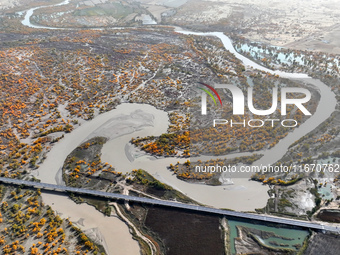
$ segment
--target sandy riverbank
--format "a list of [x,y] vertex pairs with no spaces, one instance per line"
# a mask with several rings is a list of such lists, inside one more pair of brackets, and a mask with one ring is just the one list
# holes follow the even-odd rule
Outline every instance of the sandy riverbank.
[[133,240],[128,228],[125,223],[118,218],[113,216],[109,217],[105,216],[93,207],[86,204],[77,204],[68,197],[57,194],[52,194],[42,193],[42,196],[44,203],[49,205],[63,218],[67,218],[86,233],[94,241],[104,246],[109,255],[125,255],[127,254],[136,255],[140,254],[137,241]]
[[0,10],[2,9],[6,9],[14,7],[17,5],[18,5],[19,1],[15,0],[0,0]]

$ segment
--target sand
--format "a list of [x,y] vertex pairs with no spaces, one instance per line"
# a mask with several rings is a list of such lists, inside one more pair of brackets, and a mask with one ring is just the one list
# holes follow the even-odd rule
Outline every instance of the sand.
[[45,204],[49,205],[63,218],[67,218],[86,233],[91,239],[103,245],[109,255],[124,255],[128,254],[135,255],[140,255],[138,242],[133,239],[126,224],[117,217],[107,217],[93,207],[86,204],[77,204],[67,197],[59,194],[54,194],[42,193],[42,197]]
[[178,24],[188,25],[198,25],[203,24],[220,26],[222,32],[225,27],[230,27],[234,30],[242,31],[242,36],[253,41],[267,43],[271,45],[281,46],[304,50],[323,51],[330,53],[340,53],[339,40],[339,25],[338,19],[340,12],[338,0],[321,1],[317,0],[303,0],[299,1],[293,0],[282,1],[276,0],[271,1],[255,0],[246,0],[242,1],[234,0],[192,0],[176,9],[177,13],[170,19]]
[[2,9],[6,9],[14,7],[18,5],[19,3],[19,1],[15,0],[0,0],[0,10]]

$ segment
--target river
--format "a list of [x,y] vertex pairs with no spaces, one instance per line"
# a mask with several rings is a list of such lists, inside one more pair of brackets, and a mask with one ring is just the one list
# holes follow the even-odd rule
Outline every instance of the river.
[[220,38],[225,48],[236,56],[246,67],[260,70],[274,75],[278,75],[283,78],[287,78],[303,82],[315,89],[317,89],[321,96],[316,112],[311,117],[292,132],[289,133],[285,138],[280,140],[280,142],[271,149],[264,151],[260,151],[265,155],[257,161],[252,164],[255,165],[265,165],[272,164],[281,159],[288,149],[289,146],[296,141],[313,130],[328,118],[334,111],[337,103],[335,95],[329,87],[318,79],[313,79],[306,74],[298,73],[291,73],[275,70],[271,70],[258,64],[238,53],[234,48],[230,39],[224,34],[220,32],[196,33],[198,32],[187,31],[177,28],[177,32],[185,34],[189,34],[203,36],[214,36]]
[[[257,182],[253,182],[244,178],[234,179],[234,185],[222,186],[209,186],[184,182],[176,178],[166,167],[171,163],[184,160],[175,158],[163,158],[159,159],[138,153],[129,145],[131,137],[161,134],[166,132],[169,121],[166,113],[149,105],[123,104],[111,111],[100,115],[91,120],[86,122],[76,129],[55,145],[47,155],[46,159],[38,170],[37,176],[42,182],[55,183],[58,178],[59,170],[68,154],[82,142],[92,136],[101,134],[109,136],[110,141],[105,144],[102,151],[102,160],[111,163],[117,171],[126,172],[142,167],[159,180],[168,184],[194,199],[204,204],[220,208],[227,208],[237,210],[251,210],[265,206],[268,197],[267,192],[268,188]],[[264,156],[253,164],[269,164],[274,163],[284,155],[289,145],[315,128],[332,114],[335,109],[336,101],[334,93],[324,84],[318,80],[312,79],[305,74],[291,73],[270,70],[237,53],[234,48],[231,41],[227,36],[220,32],[200,33],[176,29],[176,31],[185,34],[191,34],[203,36],[215,36],[221,40],[225,48],[242,61],[246,67],[260,70],[286,78],[293,79],[302,79],[307,83],[318,88],[321,96],[320,102],[316,111],[307,121],[290,133],[275,146],[271,149],[263,152]],[[64,217],[70,217],[73,222],[83,219],[81,226],[83,230],[95,228],[99,231],[91,231],[95,233],[101,232],[102,236],[98,235],[109,254],[139,254],[139,248],[137,242],[132,239],[127,227],[123,222],[114,217],[105,217],[91,206],[85,205],[77,205],[67,197],[43,194],[44,202],[60,213]],[[35,7],[27,11],[22,24],[33,28],[54,29],[59,28],[34,25],[29,21],[35,10],[43,7]],[[68,0],[57,5],[69,4]],[[118,120],[120,121],[120,125],[116,125]],[[238,203],[234,203],[237,196]],[[111,130],[108,134],[105,130]],[[126,128],[131,124],[130,128]]]
[[[96,240],[103,244],[108,254],[112,255],[139,254],[139,246],[137,241],[133,240],[127,225],[117,217],[106,217],[92,206],[85,204],[78,205],[68,197],[46,193],[42,193],[42,197],[45,204],[49,205],[64,218],[69,218],[73,223],[81,222],[78,226],[88,234]],[[104,127],[109,123],[108,121],[123,117],[122,114],[123,111],[126,117],[128,113],[137,111],[138,114],[140,106],[136,104],[121,104],[114,110],[97,116],[94,120],[85,122],[79,127],[70,133],[65,135],[63,139],[52,147],[45,160],[40,166],[35,176],[43,182],[57,184],[61,184],[60,170],[66,157],[72,152],[74,148],[84,141],[88,139],[91,134],[97,132],[99,127]],[[117,136],[135,131],[133,129],[120,128],[115,134],[111,134]],[[135,124],[131,118],[130,123],[137,129],[142,127],[145,124],[136,119]],[[148,110],[155,107],[146,105],[144,109]],[[168,116],[166,113],[162,115]]]
[[[53,7],[65,5],[69,4],[70,0],[66,0],[62,2],[54,5],[48,5],[31,8],[32,9],[27,10],[25,15],[24,18],[21,23],[25,26],[32,27],[30,28],[48,29],[62,29],[64,28],[50,27],[38,25],[35,25],[31,23],[30,19],[33,14],[35,10],[42,8],[49,7]],[[20,14],[22,13],[24,12],[20,12]]]

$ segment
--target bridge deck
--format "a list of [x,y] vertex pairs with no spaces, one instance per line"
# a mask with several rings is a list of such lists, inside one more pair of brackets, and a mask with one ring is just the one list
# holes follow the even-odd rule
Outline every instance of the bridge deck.
[[146,198],[107,192],[92,190],[81,188],[77,188],[60,185],[56,185],[52,184],[28,181],[17,179],[8,178],[0,177],[0,182],[17,185],[23,185],[36,188],[39,188],[43,190],[50,190],[64,192],[70,192],[114,199],[118,199],[128,201],[132,201],[140,203],[150,204],[196,211],[216,214],[228,216],[232,216],[237,217],[281,224],[296,226],[318,230],[324,230],[334,232],[340,232],[340,227],[335,227],[327,225],[323,225],[315,223],[304,221],[270,216],[232,211],[225,210],[208,207],[201,206],[170,201]]

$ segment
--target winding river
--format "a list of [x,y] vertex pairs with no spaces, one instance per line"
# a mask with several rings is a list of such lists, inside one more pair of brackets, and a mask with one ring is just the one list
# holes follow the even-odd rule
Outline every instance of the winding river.
[[281,159],[288,149],[291,144],[313,130],[328,118],[334,111],[337,103],[335,95],[329,87],[318,79],[313,79],[306,74],[298,73],[291,73],[275,70],[271,70],[258,64],[238,53],[234,48],[230,39],[224,34],[220,32],[199,33],[195,32],[187,31],[177,28],[177,32],[189,35],[208,36],[214,36],[220,38],[225,48],[236,56],[246,67],[260,70],[274,75],[278,75],[283,78],[287,78],[301,81],[317,90],[321,96],[316,112],[311,117],[292,132],[289,133],[285,138],[281,139],[279,143],[271,149],[264,151],[260,151],[265,155],[260,159],[252,164],[254,165],[265,165],[272,164]]
[[[252,182],[245,178],[233,179],[234,184],[226,186],[209,186],[184,182],[176,178],[166,167],[171,163],[184,160],[175,158],[164,158],[158,159],[144,155],[132,148],[129,144],[131,137],[154,135],[158,135],[166,132],[169,122],[166,112],[158,110],[152,106],[140,104],[121,104],[114,110],[97,116],[93,120],[85,122],[52,147],[46,159],[40,167],[36,175],[42,182],[55,183],[60,182],[60,169],[68,154],[78,145],[92,136],[99,135],[107,136],[111,139],[104,145],[102,152],[102,160],[111,163],[118,171],[127,172],[139,168],[145,169],[159,180],[172,186],[192,198],[204,204],[220,208],[225,208],[248,211],[265,206],[268,197],[267,192],[268,188],[257,182]],[[105,217],[92,207],[84,204],[80,205],[76,204],[67,197],[48,194],[43,194],[43,201],[64,217],[70,217],[73,222],[77,222],[80,227],[99,241],[103,243],[109,254],[139,254],[139,248],[137,242],[132,239],[127,226],[116,217]],[[282,72],[268,69],[250,60],[236,52],[230,39],[221,32],[201,33],[186,31],[176,28],[176,32],[201,36],[215,36],[221,40],[225,48],[242,61],[246,67],[260,70],[286,78],[293,79],[301,79],[310,86],[316,87],[321,95],[320,102],[316,111],[307,121],[284,138],[273,148],[263,152],[264,156],[254,164],[273,164],[282,157],[288,149],[289,145],[317,127],[321,123],[328,118],[335,109],[336,101],[334,93],[323,82],[311,78],[304,74]],[[42,6],[27,10],[22,24],[32,28],[55,29],[59,28],[34,25],[29,21],[35,9],[46,7]],[[69,4],[68,0],[54,6]],[[235,197],[239,199],[235,204]]]
[[62,29],[64,28],[50,27],[38,25],[35,25],[31,23],[30,19],[33,14],[35,10],[42,8],[49,7],[55,7],[69,4],[70,2],[70,0],[66,0],[62,2],[54,5],[50,5],[35,7],[30,9],[26,11],[24,18],[21,23],[26,26],[33,28],[44,29]]

